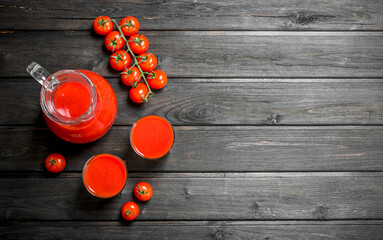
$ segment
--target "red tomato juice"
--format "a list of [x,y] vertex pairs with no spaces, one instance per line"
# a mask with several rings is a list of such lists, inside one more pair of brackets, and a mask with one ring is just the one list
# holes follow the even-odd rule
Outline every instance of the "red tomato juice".
[[83,171],[83,181],[85,186],[90,193],[95,196],[102,198],[109,198],[114,196],[121,192],[125,186],[127,178],[127,172],[126,167],[123,161],[117,157],[113,155],[107,154],[101,154],[95,156],[88,161],[85,165]]
[[135,123],[132,128],[130,138],[131,144],[136,153],[142,157],[147,158],[153,159],[160,158],[167,154],[173,146],[174,140],[174,132],[170,123],[165,119],[161,117],[153,115],[151,115],[142,118]]
[[[100,138],[109,130],[113,123],[117,114],[117,100],[114,91],[108,82],[101,76],[93,72],[85,70],[79,70],[87,76],[92,82],[95,88],[97,95],[97,103],[95,107],[95,111],[94,116],[91,120],[71,125],[66,125],[58,123],[52,120],[44,114],[43,115],[48,126],[53,133],[62,139],[74,143],[86,143],[94,141]],[[53,100],[57,110],[64,116],[71,117],[79,117],[88,109],[91,102],[90,94],[86,87],[76,82],[66,82],[57,89]]]
[[70,118],[76,118],[81,116],[87,111],[89,107],[91,102],[91,98],[90,93],[86,87],[80,83],[76,82],[66,82],[57,89],[55,93],[53,101],[56,108],[59,113],[63,116]]

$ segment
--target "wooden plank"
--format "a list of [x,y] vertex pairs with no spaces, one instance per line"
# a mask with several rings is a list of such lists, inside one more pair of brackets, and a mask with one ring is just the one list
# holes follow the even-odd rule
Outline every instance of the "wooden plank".
[[328,1],[324,0],[314,1],[305,1],[289,0],[285,1],[269,0],[263,0],[255,2],[251,0],[231,1],[214,1],[200,0],[191,2],[186,0],[166,1],[145,1],[141,0],[129,1],[124,0],[112,1],[102,1],[78,2],[74,0],[68,1],[2,1],[0,8],[0,29],[33,30],[37,29],[52,30],[89,30],[93,20],[98,15],[107,15],[119,20],[128,15],[134,15],[139,19],[142,29],[148,30],[229,30],[344,30],[383,30],[383,20],[381,16],[383,5],[381,1],[370,0],[362,1],[352,0]]
[[[166,87],[151,98],[149,102],[139,106],[131,104],[128,97],[129,89],[124,86],[118,78],[108,79],[116,93],[119,105],[115,125],[131,125],[143,116],[154,114],[166,117],[173,125],[284,125],[365,124],[383,124],[383,79],[218,79],[206,79],[202,82],[198,79],[170,79]],[[41,113],[39,99],[40,86],[32,77],[12,79],[6,78],[0,79],[0,99],[4,106],[0,115],[0,125],[31,124],[37,124],[44,126]]]
[[[158,57],[160,67],[171,77],[279,77],[379,77],[383,76],[383,63],[381,59],[383,52],[383,32],[255,32],[239,31],[235,32],[215,31],[194,32],[190,31],[156,31],[154,32],[142,32],[150,41],[149,50]],[[62,69],[82,68],[96,71],[104,76],[119,76],[108,65],[108,54],[103,45],[103,38],[95,36],[89,31],[29,31],[1,33],[0,41],[0,77],[27,76],[25,68],[33,60],[44,66],[52,72]],[[26,54],[32,58],[20,57]]]
[[[120,216],[120,208],[127,201],[132,200],[136,201],[142,211],[137,220],[235,220],[274,219],[278,220],[311,219],[321,220],[364,219],[383,219],[383,173],[325,173],[242,173],[170,174],[130,173],[126,187],[118,197],[109,200],[97,199],[92,196],[84,189],[80,173],[67,175],[62,174],[58,177],[42,177],[36,176],[28,177],[25,173],[15,177],[7,176],[0,179],[0,202],[2,206],[0,210],[0,221],[24,220],[118,220]],[[137,202],[132,193],[133,186],[140,181],[148,181],[154,189],[153,199],[145,203]]]
[[322,222],[302,221],[264,221],[214,222],[208,221],[200,222],[196,221],[178,222],[153,222],[147,221],[143,222],[137,221],[127,224],[120,222],[50,222],[14,223],[6,224],[0,227],[0,235],[1,239],[51,239],[53,235],[57,238],[62,239],[117,239],[129,236],[129,239],[157,239],[178,240],[211,239],[215,240],[232,239],[285,239],[298,240],[309,239],[313,240],[326,239],[347,240],[351,239],[370,240],[379,240],[383,234],[383,225],[382,221],[370,221],[326,221]]
[[175,143],[169,155],[164,160],[142,160],[132,150],[129,139],[130,127],[113,127],[111,131],[101,139],[91,144],[79,145],[70,144],[60,140],[47,129],[24,127],[0,127],[0,148],[1,156],[0,167],[1,171],[43,171],[43,160],[49,153],[58,152],[67,157],[68,163],[65,172],[80,172],[85,162],[93,155],[104,153],[114,154],[126,160],[129,171],[139,172],[146,171],[164,172],[183,171],[201,172],[212,171],[228,172],[233,171],[383,171],[383,127],[361,127],[351,126],[319,127],[246,127],[219,126],[213,127],[189,126],[185,127],[175,127]]

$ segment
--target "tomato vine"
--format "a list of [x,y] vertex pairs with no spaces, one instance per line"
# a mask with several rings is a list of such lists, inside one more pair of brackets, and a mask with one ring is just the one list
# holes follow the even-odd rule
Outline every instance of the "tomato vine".
[[141,74],[141,76],[145,83],[148,88],[149,91],[146,97],[144,98],[147,98],[152,95],[154,95],[154,94],[151,89],[147,81],[143,71],[142,70],[138,63],[137,58],[129,46],[128,42],[129,42],[126,38],[121,29],[121,28],[114,19],[111,19],[111,21],[115,24],[116,24],[118,30],[121,36],[124,40],[128,51],[131,55],[134,61],[134,65],[138,68]]
[[[161,89],[167,84],[167,76],[162,70],[155,70],[157,63],[157,58],[151,53],[147,52],[149,45],[149,40],[143,35],[137,33],[139,29],[139,23],[137,19],[131,16],[128,16],[121,20],[118,25],[117,21],[106,16],[99,16],[94,20],[93,27],[96,33],[106,36],[104,40],[106,48],[110,51],[114,52],[110,59],[110,63],[112,68],[120,72],[122,82],[127,85],[132,87],[129,93],[129,97],[133,102],[138,103],[147,102],[149,97],[155,94],[151,89]],[[127,55],[131,56],[132,60],[132,66],[130,66],[131,60],[126,58]],[[120,52],[125,51],[123,54],[117,53],[116,55],[116,51]],[[114,24],[117,28],[117,31],[114,31]],[[138,84],[143,79],[144,84]],[[126,50],[120,50],[126,46]]]

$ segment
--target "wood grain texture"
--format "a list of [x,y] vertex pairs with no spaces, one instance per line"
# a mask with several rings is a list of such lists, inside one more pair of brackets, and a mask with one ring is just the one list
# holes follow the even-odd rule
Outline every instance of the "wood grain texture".
[[381,200],[383,196],[383,173],[338,173],[198,173],[194,174],[184,173],[173,174],[169,173],[142,173],[138,174],[130,173],[126,187],[119,196],[108,200],[94,198],[84,188],[80,174],[62,174],[57,177],[37,176],[29,177],[23,173],[14,177],[6,176],[0,179],[0,202],[2,207],[0,211],[0,220],[6,221],[19,220],[120,220],[120,208],[126,201],[135,200],[132,190],[135,184],[141,181],[149,182],[155,190],[152,199],[145,203],[138,202],[141,213],[137,220],[260,220],[274,219],[281,220],[306,219],[326,220],[359,219],[383,219],[383,204]]
[[[195,1],[181,0],[49,1],[2,0],[0,4],[0,160],[0,239],[194,239],[226,240],[231,239],[381,239],[383,235],[383,65],[383,2],[376,0],[325,0]],[[62,69],[89,69],[107,77],[118,97],[119,111],[115,124],[107,135],[93,144],[75,145],[59,140],[45,127],[39,104],[39,86],[24,70],[32,60],[38,62],[52,73]],[[101,14],[118,19],[131,15],[137,17],[141,24],[140,33],[149,38],[149,51],[157,55],[159,66],[169,77],[168,85],[143,106],[132,105],[128,100],[128,88],[121,84],[118,73],[108,66],[109,54],[103,45],[103,37],[96,35],[92,29],[93,19]],[[106,200],[93,198],[82,185],[81,170],[86,160],[98,153],[111,153],[126,159],[129,179],[123,192],[113,199]],[[131,125],[140,118],[153,113],[166,118],[174,125],[176,141],[171,153],[165,159],[149,161],[138,158],[130,147],[129,136]],[[43,169],[43,159],[52,152],[59,152],[67,156],[67,166],[63,173],[54,176]],[[140,181],[149,182],[155,190],[150,202],[139,202],[132,193],[133,186]],[[131,200],[139,204],[141,213],[135,222],[127,223],[120,216],[121,205]]]
[[305,221],[252,221],[222,222],[208,221],[166,222],[168,221],[154,222],[148,221],[142,222],[138,221],[126,224],[122,221],[116,222],[50,222],[14,223],[6,224],[0,227],[0,236],[2,240],[10,239],[27,240],[36,239],[41,240],[48,239],[52,239],[53,233],[56,238],[65,239],[115,239],[124,238],[148,240],[156,239],[161,240],[177,240],[181,239],[185,240],[204,239],[216,240],[233,239],[249,239],[304,240],[322,240],[326,239],[343,240],[363,240],[367,239],[372,240],[380,240],[383,233],[383,225],[382,221],[368,221],[325,221],[321,222]]
[[[159,61],[159,68],[165,71],[169,77],[212,77],[216,78],[225,77],[327,77],[382,77],[383,73],[383,32],[259,32],[239,31],[235,32],[207,31],[202,32],[184,31],[156,31],[154,32],[142,32],[150,41],[149,51],[155,54]],[[95,71],[104,76],[117,77],[118,73],[112,71],[108,65],[109,54],[105,49],[102,37],[94,36],[91,31],[31,31],[21,32],[15,32],[1,33],[0,44],[0,77],[28,76],[24,68],[32,61],[36,61],[52,72],[63,69],[81,68]],[[19,57],[27,55],[31,57]]]
[[183,0],[169,1],[158,0],[154,1],[145,1],[141,0],[129,1],[124,0],[114,1],[99,1],[79,2],[74,0],[68,1],[19,1],[10,0],[0,2],[0,29],[21,30],[87,30],[91,28],[92,21],[96,16],[105,15],[115,18],[119,20],[128,15],[133,15],[139,19],[142,29],[147,30],[239,30],[377,30],[383,30],[383,20],[381,16],[383,5],[381,1],[373,0],[360,1],[352,0],[328,1],[324,0],[314,1],[289,0],[285,1],[269,0],[254,1],[250,0],[230,1],[210,1],[206,0],[190,1]]
[[126,160],[129,171],[140,172],[144,171],[159,172],[165,172],[190,171],[195,172],[218,171],[222,172],[241,171],[383,171],[383,127],[357,127],[351,126],[319,127],[246,127],[219,126],[213,127],[195,126],[175,127],[175,143],[170,153],[164,160],[148,160],[140,159],[132,150],[129,139],[130,127],[113,127],[109,133],[101,139],[91,144],[79,145],[70,144],[58,139],[46,128],[14,127],[0,127],[0,150],[1,156],[0,167],[1,171],[43,171],[43,159],[52,152],[58,152],[67,157],[66,172],[80,172],[84,164],[92,155],[104,153],[114,154]]
[[[118,104],[118,114],[114,125],[131,125],[143,116],[154,114],[165,117],[174,125],[314,125],[337,124],[383,124],[383,79],[204,79],[206,80],[175,78],[169,79],[167,86],[151,98],[149,102],[138,106],[131,103],[128,96],[129,90],[116,77],[108,79],[116,93]],[[34,125],[45,126],[41,113],[39,99],[40,85],[31,77],[14,79],[6,78],[0,79],[0,101],[5,105],[0,114],[0,125]]]

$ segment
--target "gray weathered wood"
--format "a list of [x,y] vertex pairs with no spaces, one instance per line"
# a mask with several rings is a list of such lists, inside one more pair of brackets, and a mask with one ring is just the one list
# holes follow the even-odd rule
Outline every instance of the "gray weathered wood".
[[[130,174],[127,185],[120,196],[109,200],[97,199],[90,195],[84,188],[80,174],[62,174],[58,177],[38,176],[29,177],[25,174],[20,174],[16,176],[3,176],[0,180],[0,202],[2,207],[0,211],[0,220],[118,220],[120,216],[120,210],[125,201],[135,200],[141,209],[138,220],[232,220],[277,219],[281,220],[308,219],[324,220],[333,219],[383,219],[383,204],[381,200],[383,196],[383,173],[351,173],[337,172],[335,173],[199,173],[192,174],[188,173],[170,174],[148,173]],[[148,181],[154,189],[153,198],[149,201],[144,203],[136,201],[133,192],[134,185],[141,181]]]
[[325,221],[321,222],[305,221],[237,221],[233,222],[191,221],[184,222],[174,221],[163,221],[157,222],[145,221],[143,222],[137,221],[127,224],[122,221],[117,222],[42,222],[22,223],[18,222],[3,225],[0,229],[0,236],[2,240],[11,239],[37,239],[39,240],[56,238],[63,239],[116,239],[123,238],[147,240],[158,239],[177,240],[181,239],[185,240],[204,239],[220,240],[229,239],[277,239],[284,240],[288,239],[295,240],[320,240],[327,239],[342,240],[359,239],[380,240],[383,233],[383,225],[382,221],[374,221],[367,220],[363,221]]
[[[169,79],[167,86],[151,98],[149,102],[140,106],[132,105],[128,99],[129,89],[123,85],[117,77],[108,79],[115,91],[119,105],[115,125],[131,125],[143,116],[154,114],[166,117],[173,125],[267,125],[290,124],[296,125],[351,124],[383,124],[383,79],[204,79]],[[40,85],[31,77],[14,79],[4,78],[0,80],[0,100],[4,105],[0,115],[0,125],[33,124],[45,126],[42,119],[39,100]]]
[[[336,0],[286,0],[190,1],[184,0],[48,1],[3,0],[0,4],[0,160],[0,239],[216,239],[383,239],[383,217],[383,104],[383,1]],[[32,61],[36,61],[52,72],[62,69],[89,69],[108,77],[118,96],[119,112],[114,127],[105,137],[94,143],[82,145],[73,145],[59,140],[44,125],[39,105],[39,85],[26,74],[25,68]],[[108,66],[109,53],[103,47],[103,37],[96,35],[91,28],[93,20],[97,15],[107,15],[119,19],[128,15],[135,15],[141,23],[141,32],[151,41],[149,50],[158,57],[159,67],[169,75],[169,84],[145,105],[135,106],[128,102],[128,89],[120,83],[117,73]],[[108,200],[94,199],[84,188],[81,178],[81,168],[89,157],[99,153],[113,153],[127,160],[129,179],[125,189],[118,197]],[[165,159],[154,161],[139,159],[132,151],[129,142],[130,127],[138,118],[154,113],[167,118],[175,126],[176,142],[172,151]],[[51,152],[62,152],[69,160],[65,171],[58,175],[47,174],[41,162]],[[142,213],[134,223],[127,223],[120,218],[120,207],[128,200],[137,201]],[[154,188],[154,197],[147,203],[139,202],[132,194],[133,186],[140,181],[148,181]]]
[[381,16],[383,5],[381,1],[373,0],[358,1],[352,0],[328,1],[324,0],[314,1],[301,1],[289,0],[285,1],[269,0],[254,1],[250,0],[230,1],[210,1],[206,0],[190,1],[183,0],[169,1],[145,1],[141,0],[131,1],[122,0],[114,1],[99,1],[79,2],[74,0],[68,1],[2,1],[0,8],[0,29],[29,29],[34,30],[38,29],[57,30],[90,30],[94,17],[101,15],[106,15],[119,20],[128,15],[132,15],[138,18],[141,24],[141,28],[147,30],[236,30],[378,30],[383,30],[383,20]]
[[214,127],[196,126],[178,126],[174,128],[176,140],[171,152],[165,159],[153,161],[141,159],[133,152],[129,142],[130,127],[113,127],[111,131],[101,139],[91,144],[81,145],[70,144],[60,140],[47,129],[24,127],[0,127],[0,148],[1,156],[0,167],[1,171],[42,171],[43,160],[49,153],[58,152],[67,157],[66,172],[78,172],[82,170],[84,164],[92,155],[104,153],[115,154],[126,160],[129,171],[150,171],[155,172],[172,171],[191,171],[195,172],[216,171],[228,172],[233,171],[383,171],[383,127],[362,127],[346,126],[324,127],[246,127],[218,126]]
[[[210,31],[199,32],[187,31],[157,31],[155,32],[142,32],[150,41],[149,51],[155,54],[158,58],[160,67],[171,77],[329,77],[383,77],[383,62],[380,58],[383,54],[383,32],[286,32]],[[104,76],[118,76],[118,72],[113,72],[108,65],[109,53],[105,50],[103,38],[92,35],[91,31],[73,31],[69,32],[45,31],[34,31],[20,32],[1,33],[0,44],[0,76],[27,76],[25,68],[32,61],[36,61],[52,72],[62,69],[82,68],[95,71]]]

